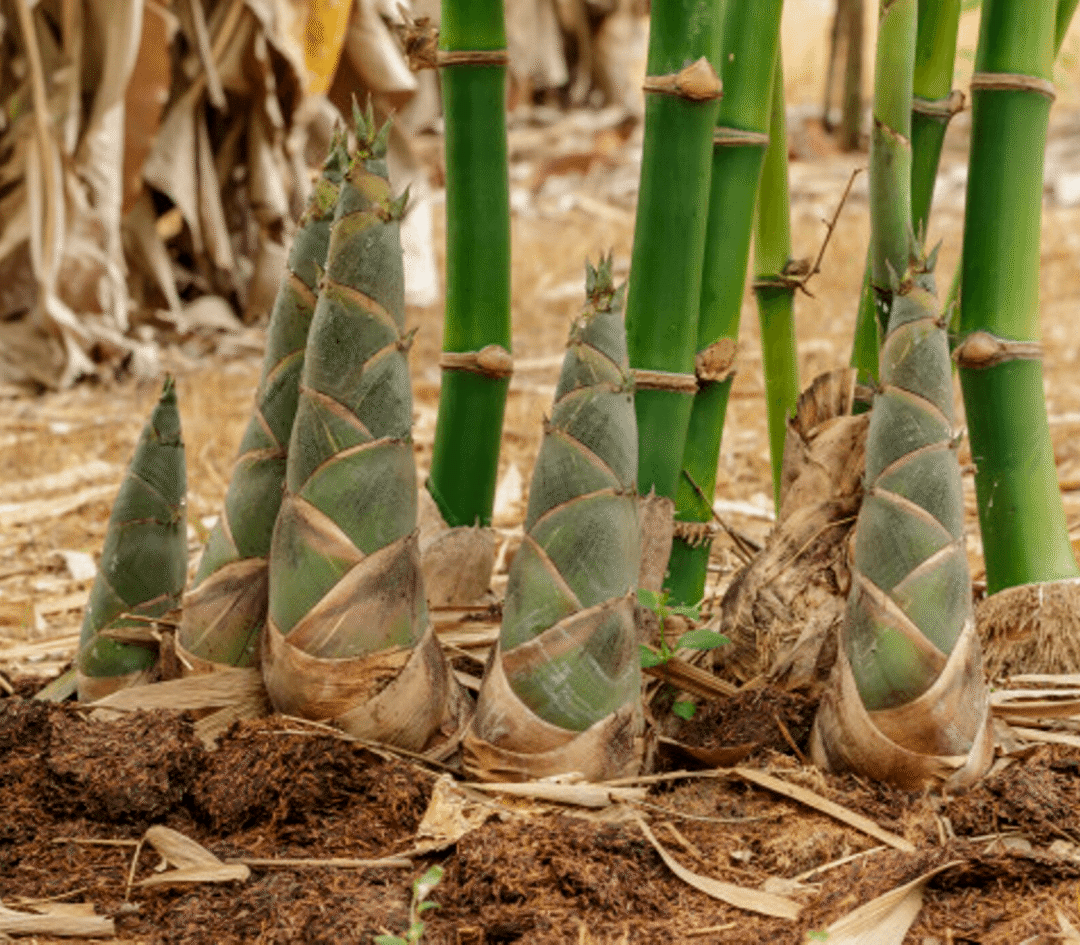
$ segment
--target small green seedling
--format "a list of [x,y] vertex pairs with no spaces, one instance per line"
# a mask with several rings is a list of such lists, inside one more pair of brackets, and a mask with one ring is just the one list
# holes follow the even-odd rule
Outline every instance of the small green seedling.
[[[674,657],[677,650],[684,648],[702,650],[715,649],[730,642],[727,636],[705,628],[693,628],[681,634],[673,644],[669,644],[666,633],[666,619],[670,616],[679,616],[695,622],[700,619],[700,606],[668,605],[669,592],[659,593],[640,587],[637,591],[638,603],[656,613],[660,629],[659,650],[640,644],[640,659],[642,668],[646,669],[664,664]],[[689,701],[676,701],[672,706],[672,713],[685,720],[690,720],[695,714],[695,704]]]
[[828,932],[824,931],[808,931],[807,935],[808,941],[818,941],[827,942],[829,938]]
[[403,936],[391,935],[378,935],[373,938],[374,945],[417,945],[422,937],[426,923],[419,917],[429,909],[437,908],[437,903],[431,902],[426,898],[444,876],[444,869],[438,865],[430,867],[427,871],[414,881],[409,913],[410,926]]

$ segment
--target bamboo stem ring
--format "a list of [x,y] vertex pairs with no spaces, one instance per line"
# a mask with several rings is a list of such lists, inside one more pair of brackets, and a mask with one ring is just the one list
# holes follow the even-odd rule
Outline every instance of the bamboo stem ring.
[[947,122],[956,114],[963,110],[965,106],[965,97],[963,92],[959,90],[953,90],[949,95],[943,98],[931,100],[917,96],[913,96],[912,111],[925,116]]
[[712,140],[715,147],[743,147],[756,146],[767,147],[770,140],[769,134],[765,133],[725,127],[717,127],[714,131]]
[[504,49],[480,50],[437,50],[435,62],[438,68],[454,66],[505,66],[509,63],[508,51]]
[[696,375],[647,369],[631,369],[637,391],[645,390],[666,391],[678,393],[696,394],[698,387],[698,381]]
[[731,338],[723,337],[718,339],[699,352],[695,357],[695,373],[699,384],[724,382],[734,375],[734,363],[736,352],[736,341]]
[[497,344],[490,344],[478,351],[458,352],[443,352],[440,357],[439,366],[444,370],[464,370],[495,379],[510,378],[513,373],[513,359],[509,351]]
[[1042,360],[1044,353],[1043,345],[1036,341],[1024,341],[1000,338],[986,331],[976,331],[969,335],[953,352],[953,357],[959,367],[970,369],[988,368],[1007,362],[1017,360]]
[[677,73],[646,76],[643,86],[644,92],[670,95],[698,102],[712,101],[722,97],[722,83],[707,58],[702,57]]
[[700,547],[707,544],[711,544],[719,530],[715,521],[702,522],[680,521],[674,521],[674,538],[680,540],[691,547]]
[[971,90],[1026,91],[1031,91],[1042,95],[1052,102],[1056,97],[1056,89],[1052,82],[1039,77],[1022,74],[987,72],[976,72],[972,77],[970,85]]

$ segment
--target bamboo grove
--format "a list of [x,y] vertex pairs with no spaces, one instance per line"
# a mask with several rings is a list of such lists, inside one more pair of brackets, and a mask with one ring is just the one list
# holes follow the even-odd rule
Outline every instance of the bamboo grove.
[[[797,295],[816,268],[792,260],[780,0],[652,0],[642,164],[628,284],[615,285],[611,255],[587,264],[583,308],[573,324],[530,486],[522,540],[510,566],[500,625],[474,704],[434,628],[429,608],[470,605],[489,587],[494,549],[491,520],[504,409],[512,373],[505,21],[499,0],[444,0],[437,55],[445,111],[447,286],[439,405],[430,478],[417,481],[399,226],[409,194],[392,192],[385,162],[389,126],[361,107],[334,139],[295,237],[269,324],[261,379],[225,501],[186,594],[185,462],[173,383],[169,380],[140,440],[113,510],[99,574],[87,608],[74,678],[82,700],[155,679],[155,651],[137,627],[183,605],[175,640],[176,663],[190,680],[236,666],[260,673],[274,709],[338,726],[356,736],[459,762],[473,776],[504,781],[577,772],[597,781],[637,773],[648,754],[640,644],[658,644],[645,666],[724,642],[722,614],[668,645],[669,615],[694,620],[707,588],[718,464],[749,272],[760,323],[769,447],[777,510],[793,475],[786,453],[800,396],[794,314]],[[950,308],[937,297],[935,249],[926,242],[945,130],[966,97],[952,87],[962,0],[882,0],[878,18],[869,167],[871,236],[852,349],[866,423],[861,502],[851,535],[845,603],[808,750],[817,763],[913,787],[970,785],[986,771],[993,750],[984,659],[991,666],[1080,672],[1080,621],[1070,618],[1080,575],[1069,544],[1043,400],[1038,314],[1040,200],[1054,62],[1076,3],[983,0],[971,95],[972,133],[963,253]],[[959,459],[967,416],[989,597],[973,609]],[[654,569],[658,618],[636,604],[647,567]],[[1031,614],[1044,594],[1062,602],[1059,620]],[[1022,622],[1039,638],[1010,651],[1009,634]],[[965,416],[954,405],[957,372]]]

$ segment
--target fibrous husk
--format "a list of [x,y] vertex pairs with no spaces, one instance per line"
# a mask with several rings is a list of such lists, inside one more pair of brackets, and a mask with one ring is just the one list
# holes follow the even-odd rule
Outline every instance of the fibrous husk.
[[177,640],[177,651],[188,671],[203,672],[217,665],[251,665],[258,659],[258,637],[265,623],[268,591],[267,556],[284,488],[288,444],[296,412],[307,337],[318,296],[321,275],[326,263],[331,227],[342,177],[348,162],[343,135],[336,137],[295,239],[271,316],[255,409],[240,446],[222,512],[210,535],[191,588],[185,596],[183,617]]
[[420,489],[418,514],[421,563],[428,602],[431,607],[463,607],[476,604],[487,598],[496,550],[495,532],[492,528],[463,526],[452,528],[446,523],[427,488]]
[[141,436],[112,509],[99,569],[84,617],[77,660],[78,695],[82,701],[96,700],[124,687],[148,681],[156,663],[156,652],[149,648],[108,638],[106,630],[140,625],[125,616],[156,617],[176,608],[183,590],[187,567],[186,524],[186,468],[173,379],[167,379],[160,399]]
[[788,426],[781,480],[781,502],[779,520],[761,552],[735,576],[723,598],[720,629],[732,643],[714,652],[718,668],[742,682],[763,675],[792,687],[820,683],[828,677],[835,655],[835,633],[844,612],[850,580],[847,558],[847,541],[862,499],[862,475],[869,414],[851,415],[856,372],[850,368],[820,374],[800,396],[795,415]]
[[980,601],[975,608],[975,622],[983,645],[984,661],[989,679],[1024,673],[1056,674],[1080,672],[1080,579],[1069,579],[1006,588]]
[[475,715],[462,743],[465,767],[478,778],[492,780],[520,779],[575,772],[595,781],[626,775],[639,769],[644,751],[639,659],[632,597],[639,570],[641,541],[636,494],[637,438],[622,312],[624,292],[612,286],[610,257],[597,268],[587,267],[588,307],[572,328],[552,413],[533,473],[523,542],[511,565],[499,641],[485,674]]
[[300,385],[300,398],[288,450],[286,488],[270,547],[268,617],[262,645],[263,672],[270,700],[278,710],[338,725],[357,736],[427,751],[449,738],[462,721],[466,702],[431,629],[425,598],[416,528],[416,470],[411,439],[412,403],[406,355],[409,339],[404,330],[404,291],[399,226],[405,200],[391,196],[385,161],[388,126],[377,132],[370,106],[366,117],[356,111],[357,150],[343,182],[332,227],[326,269],[311,325]]
[[[660,595],[667,572],[674,533],[674,502],[668,497],[658,495],[651,489],[649,495],[639,497],[638,509],[641,532],[641,558],[637,586]],[[635,603],[635,619],[641,641],[654,640],[659,630],[657,612],[639,603]]]
[[986,771],[993,759],[993,738],[988,699],[970,698],[971,691],[985,690],[980,648],[973,621],[968,622],[935,682],[915,700],[889,709],[868,711],[863,704],[844,647],[839,648],[831,687],[823,692],[811,737],[810,751],[813,762],[832,771],[850,771],[909,790],[919,790],[928,783],[942,784],[945,788],[962,789],[975,783]]
[[831,684],[820,705],[812,740],[814,760],[835,769],[848,769],[912,789],[939,782],[958,789],[974,783],[988,767],[992,756],[988,698],[971,603],[971,585],[964,545],[964,507],[954,428],[953,382],[946,335],[933,291],[932,260],[915,260],[895,286],[889,305],[889,329],[880,348],[881,384],[875,393],[866,444],[865,493],[852,537],[851,584]]
[[476,714],[463,739],[463,760],[467,770],[474,776],[493,781],[524,781],[577,772],[590,781],[603,781],[636,774],[640,768],[645,746],[640,705],[631,704],[611,713],[582,732],[574,732],[546,722],[521,701],[513,691],[501,666],[501,649],[497,646],[489,664]]

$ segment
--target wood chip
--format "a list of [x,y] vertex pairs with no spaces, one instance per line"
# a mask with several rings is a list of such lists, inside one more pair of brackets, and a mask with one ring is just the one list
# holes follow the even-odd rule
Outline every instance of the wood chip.
[[801,786],[795,785],[759,771],[742,767],[735,767],[734,773],[745,780],[778,794],[806,805],[903,852],[915,853],[915,846],[905,839],[884,829],[868,818],[823,797],[815,792]]

